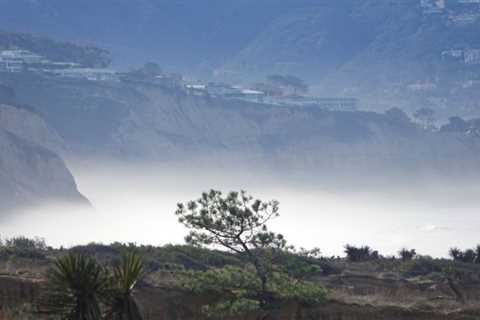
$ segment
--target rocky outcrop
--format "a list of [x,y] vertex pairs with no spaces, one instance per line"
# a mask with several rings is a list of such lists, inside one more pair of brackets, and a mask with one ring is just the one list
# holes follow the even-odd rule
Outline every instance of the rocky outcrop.
[[37,116],[28,111],[5,105],[0,105],[0,209],[4,210],[33,205],[48,201],[57,201],[87,204],[86,200],[78,191],[73,177],[63,161],[55,151],[61,151],[63,147],[60,138]]

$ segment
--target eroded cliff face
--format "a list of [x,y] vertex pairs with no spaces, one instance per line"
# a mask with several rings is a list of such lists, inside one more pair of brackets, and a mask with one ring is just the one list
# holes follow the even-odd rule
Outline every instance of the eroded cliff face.
[[74,179],[64,162],[56,152],[60,152],[64,149],[60,137],[51,130],[40,117],[28,111],[5,105],[0,105],[0,209],[5,210],[38,204],[50,201],[73,202],[80,204],[88,204],[87,200],[79,193]]
[[3,79],[7,85],[14,87],[21,103],[32,105],[65,140],[73,156],[90,156],[111,157],[116,160],[165,161],[196,161],[200,159],[213,165],[221,164],[230,165],[241,163],[253,166],[260,166],[280,173],[295,172],[311,176],[313,172],[323,179],[331,175],[332,179],[339,179],[342,175],[357,180],[362,177],[378,174],[403,176],[407,174],[414,175],[419,172],[430,174],[471,176],[479,173],[478,166],[480,159],[480,138],[423,130],[407,119],[394,119],[385,114],[369,112],[336,112],[304,107],[281,107],[199,96],[188,95],[180,89],[167,89],[162,86],[142,83],[95,83],[84,81],[51,80],[33,77],[18,79],[11,75],[12,79]]
[[176,95],[158,88],[138,86],[134,90],[145,99],[126,115],[112,133],[112,148],[121,154],[142,158],[164,159],[207,158],[215,161],[227,163],[245,162],[253,166],[262,166],[276,172],[296,172],[310,175],[314,172],[323,178],[327,177],[338,178],[345,176],[360,177],[382,172],[386,175],[423,173],[428,174],[456,174],[477,173],[480,160],[480,138],[423,130],[408,120],[393,119],[384,114],[369,112],[334,112],[314,108],[280,107],[203,97]]
[[18,137],[32,143],[58,153],[65,153],[65,146],[63,140],[54,130],[50,128],[40,116],[28,110],[15,107],[10,105],[0,104],[0,127],[4,130],[8,131]]

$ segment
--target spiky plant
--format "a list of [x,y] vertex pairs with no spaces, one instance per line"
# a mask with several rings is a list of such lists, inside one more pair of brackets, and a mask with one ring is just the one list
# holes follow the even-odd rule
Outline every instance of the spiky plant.
[[143,275],[144,269],[144,265],[140,256],[136,252],[132,251],[123,255],[122,259],[119,265],[113,268],[113,274],[111,280],[111,288],[107,304],[107,310],[105,318],[109,320],[142,320],[143,318],[137,303],[133,295],[133,290]]
[[54,265],[48,274],[47,293],[41,303],[40,310],[44,313],[57,316],[64,320],[99,320],[102,316],[100,301],[105,293],[107,288],[107,279],[105,271],[93,258],[80,254],[70,253],[55,260]]

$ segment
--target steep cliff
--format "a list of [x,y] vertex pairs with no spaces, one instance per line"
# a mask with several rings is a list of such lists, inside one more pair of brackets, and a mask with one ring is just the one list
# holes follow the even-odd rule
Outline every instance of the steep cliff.
[[60,137],[51,130],[40,117],[28,111],[5,105],[0,105],[0,209],[3,210],[32,205],[45,201],[70,201],[87,204],[86,200],[78,191],[73,177],[67,168],[64,162],[55,151],[61,151],[63,148]]
[[405,114],[364,112],[343,112],[327,111],[312,107],[281,107],[208,97],[187,95],[184,91],[137,83],[52,80],[36,77],[13,77],[3,79],[6,84],[15,88],[21,104],[32,105],[63,138],[74,156],[106,156],[121,160],[164,161],[205,161],[214,165],[219,164],[246,163],[282,173],[297,172],[311,176],[312,172],[324,178],[330,174],[333,178],[371,173],[390,175],[397,173],[410,174],[423,173],[449,175],[478,173],[478,165],[480,158],[480,141],[479,137],[424,130],[414,124]]

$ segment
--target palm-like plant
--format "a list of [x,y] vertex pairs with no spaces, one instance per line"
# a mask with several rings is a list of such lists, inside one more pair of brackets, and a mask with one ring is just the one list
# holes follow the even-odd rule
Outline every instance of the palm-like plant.
[[144,269],[144,265],[140,256],[136,253],[132,251],[125,254],[122,258],[121,263],[113,268],[113,273],[111,281],[111,289],[107,304],[107,310],[105,318],[111,320],[142,320],[143,318],[133,295],[133,291],[136,285],[143,275]]
[[48,287],[46,299],[42,303],[42,311],[51,315],[56,315],[65,320],[97,320],[101,319],[101,315],[100,300],[106,291],[107,285],[107,279],[105,271],[94,259],[84,255],[71,253],[57,259],[48,275]]

